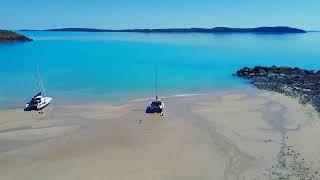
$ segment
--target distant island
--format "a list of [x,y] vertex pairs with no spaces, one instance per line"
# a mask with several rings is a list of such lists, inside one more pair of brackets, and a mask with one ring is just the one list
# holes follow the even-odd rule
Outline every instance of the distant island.
[[31,41],[33,40],[27,37],[16,33],[12,31],[4,30],[0,30],[0,43],[3,42],[24,42]]
[[[117,30],[109,29],[105,29],[83,28],[65,28],[55,29],[39,30],[42,31],[55,31],[55,32],[59,31],[80,32],[127,32],[148,33],[249,33],[270,34],[275,34],[296,33],[306,33],[306,31],[302,29],[295,28],[282,26],[279,26],[275,27],[268,27],[246,28],[232,28],[226,27],[204,28],[178,28],[156,29],[123,29]],[[21,30],[24,31],[38,31],[36,30]]]

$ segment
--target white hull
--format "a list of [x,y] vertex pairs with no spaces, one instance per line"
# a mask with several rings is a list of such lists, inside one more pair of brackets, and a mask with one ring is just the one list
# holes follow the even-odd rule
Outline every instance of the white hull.
[[[162,111],[164,108],[164,104],[163,101],[159,107]],[[152,105],[151,106],[152,102],[150,102],[149,107],[153,106]]]
[[41,101],[39,104],[38,102],[37,109],[40,110],[44,108],[48,105],[49,105],[52,100],[52,97],[43,97],[42,96]]
[[25,111],[29,111],[36,110],[36,111],[40,110],[44,108],[50,104],[52,100],[52,97],[46,97],[39,96],[35,97],[37,101],[37,103],[35,103],[31,101],[27,103],[25,107]]

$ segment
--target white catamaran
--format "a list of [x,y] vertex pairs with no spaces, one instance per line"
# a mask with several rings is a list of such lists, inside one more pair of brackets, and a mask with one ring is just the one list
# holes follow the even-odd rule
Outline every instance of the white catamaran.
[[[52,100],[52,97],[47,97],[46,94],[42,81],[40,77],[39,70],[38,72],[38,67],[36,64],[36,75],[38,83],[38,87],[40,92],[31,98],[31,99],[26,105],[24,109],[24,111],[39,111],[40,115],[42,112],[43,114],[42,109],[49,105]],[[42,92],[45,95],[43,96],[42,97]]]
[[156,87],[156,99],[150,103],[148,107],[146,109],[146,113],[160,113],[160,115],[164,115],[163,111],[164,109],[164,103],[159,99],[158,98],[158,85],[157,64],[156,67],[156,85],[155,83]]

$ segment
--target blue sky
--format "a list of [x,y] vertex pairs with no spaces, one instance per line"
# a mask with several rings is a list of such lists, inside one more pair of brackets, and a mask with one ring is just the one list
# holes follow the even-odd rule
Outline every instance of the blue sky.
[[320,0],[219,0],[195,0],[193,1],[183,0],[83,0],[2,0],[0,3],[0,28],[17,30],[18,29],[44,29],[49,28],[72,27],[111,28],[115,29],[130,28],[158,28],[181,27],[212,27],[219,26],[242,27],[271,26],[282,25],[303,28],[309,30],[320,30]]

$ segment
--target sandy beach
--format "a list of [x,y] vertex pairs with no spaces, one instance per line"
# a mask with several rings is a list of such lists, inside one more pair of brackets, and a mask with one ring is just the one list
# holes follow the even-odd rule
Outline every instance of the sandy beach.
[[[290,179],[299,179],[303,176],[318,179],[317,175],[320,165],[320,144],[316,141],[320,134],[320,128],[319,117],[311,105],[300,105],[298,100],[293,98],[274,93],[254,90],[243,90],[205,95],[164,98],[166,107],[165,116],[145,114],[144,110],[148,101],[134,101],[121,105],[95,104],[65,105],[57,105],[53,104],[41,115],[35,112],[24,112],[20,109],[6,109],[0,110],[0,179],[11,180],[31,179],[36,180],[64,179],[69,180],[103,179],[114,180],[163,180],[226,179],[274,179],[278,177],[290,177]],[[291,169],[281,166],[281,162],[285,160],[289,164],[290,156],[283,152],[290,147],[302,160],[295,158],[294,167],[300,163],[300,173],[294,174]]]

